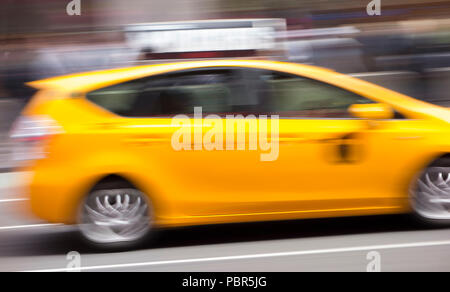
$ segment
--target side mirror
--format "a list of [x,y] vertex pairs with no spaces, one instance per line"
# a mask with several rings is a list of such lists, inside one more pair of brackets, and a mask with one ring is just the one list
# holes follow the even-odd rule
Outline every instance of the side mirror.
[[374,103],[372,104],[354,104],[350,106],[349,111],[352,116],[363,119],[371,120],[392,119],[394,116],[394,110],[389,106],[384,104],[378,103]]

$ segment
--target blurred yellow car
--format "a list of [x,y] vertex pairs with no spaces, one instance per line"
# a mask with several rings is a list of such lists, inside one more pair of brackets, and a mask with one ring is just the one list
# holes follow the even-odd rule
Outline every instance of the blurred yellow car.
[[[136,245],[156,228],[236,222],[403,213],[413,212],[429,222],[450,223],[450,111],[330,70],[305,65],[268,61],[238,60],[215,60],[153,65],[85,73],[53,78],[29,83],[37,92],[14,125],[11,136],[18,143],[16,159],[28,161],[21,169],[32,173],[32,179],[28,187],[32,212],[39,217],[53,223],[78,224],[82,235],[91,243],[104,247]],[[234,150],[226,149],[224,137],[230,138],[236,134],[224,125],[231,114],[239,121],[253,115],[259,121],[256,128],[245,123],[243,128],[248,139],[236,139]],[[262,132],[260,118],[270,116],[268,136],[273,147],[271,159],[260,159],[270,150],[252,147],[250,136]],[[205,138],[213,123],[221,134],[215,136],[214,145],[225,145],[214,149],[198,145],[195,135]],[[174,148],[173,140],[182,127],[193,139],[178,150]],[[202,119],[191,119],[184,125],[173,118],[181,114],[188,118],[194,117],[196,109],[201,109]]]

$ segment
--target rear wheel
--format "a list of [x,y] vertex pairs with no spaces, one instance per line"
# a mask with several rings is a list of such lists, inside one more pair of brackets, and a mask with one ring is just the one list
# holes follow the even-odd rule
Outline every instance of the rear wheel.
[[416,182],[411,192],[411,204],[417,216],[427,223],[440,224],[450,224],[450,159],[446,158],[437,161],[425,169]]
[[129,248],[134,247],[142,242],[147,236],[151,230],[151,206],[145,194],[134,188],[107,188],[103,189],[94,189],[83,202],[80,211],[78,222],[81,233],[88,243],[101,248]]

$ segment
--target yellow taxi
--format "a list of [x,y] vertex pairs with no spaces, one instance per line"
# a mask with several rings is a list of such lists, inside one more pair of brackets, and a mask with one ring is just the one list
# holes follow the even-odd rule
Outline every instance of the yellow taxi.
[[18,142],[16,158],[27,162],[20,168],[33,174],[28,187],[32,213],[51,223],[78,224],[81,233],[88,242],[103,247],[137,245],[157,228],[222,223],[401,213],[411,212],[428,222],[450,223],[450,111],[330,70],[304,65],[270,61],[244,60],[212,60],[143,66],[85,73],[47,79],[29,83],[37,92],[11,130],[11,137]]

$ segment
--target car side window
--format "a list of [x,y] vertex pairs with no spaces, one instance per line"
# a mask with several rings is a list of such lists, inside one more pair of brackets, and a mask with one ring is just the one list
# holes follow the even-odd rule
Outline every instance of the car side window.
[[244,84],[236,78],[233,70],[223,69],[225,70],[199,70],[168,74],[141,79],[128,82],[91,92],[86,96],[89,100],[113,112],[122,116],[133,117],[170,117],[179,114],[193,115],[194,107],[202,107],[203,113],[224,115],[233,112],[237,100],[241,100],[238,96],[243,92],[241,86]]
[[375,102],[344,89],[314,80],[294,75],[278,72],[262,70],[257,70],[259,78],[256,87],[261,100],[265,102],[262,106],[263,111],[267,111],[273,114],[277,114],[281,117],[296,118],[351,118],[348,109],[352,104],[366,104]]
[[86,98],[95,104],[108,110],[116,114],[121,115],[126,115],[132,111],[135,101],[141,90],[146,83],[142,80],[136,80],[127,82],[99,89],[91,92],[86,95]]

